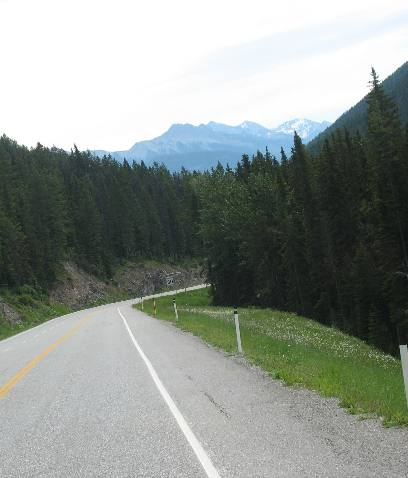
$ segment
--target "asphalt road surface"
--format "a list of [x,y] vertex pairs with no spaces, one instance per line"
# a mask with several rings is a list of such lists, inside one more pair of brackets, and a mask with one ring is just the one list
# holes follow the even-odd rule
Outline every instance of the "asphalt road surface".
[[406,429],[385,429],[375,420],[359,420],[340,409],[334,399],[323,399],[313,392],[284,386],[247,364],[243,358],[229,356],[205,344],[201,340],[131,308],[132,300],[71,314],[51,321],[0,343],[0,477],[242,477],[408,477],[408,433]]

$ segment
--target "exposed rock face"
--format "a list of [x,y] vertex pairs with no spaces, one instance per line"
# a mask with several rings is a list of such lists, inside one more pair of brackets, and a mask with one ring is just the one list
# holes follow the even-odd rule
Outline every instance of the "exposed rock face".
[[22,323],[22,317],[13,309],[0,297],[0,315],[4,316],[7,321],[11,324],[13,325],[17,325]]
[[66,305],[73,310],[78,310],[108,296],[126,295],[130,297],[138,297],[169,290],[178,289],[203,283],[205,279],[199,267],[191,268],[168,265],[149,262],[137,264],[129,263],[122,267],[117,272],[112,280],[106,283],[87,273],[73,263],[68,262],[63,265],[67,276],[56,283],[50,293],[51,299],[55,301]]
[[64,264],[66,274],[66,278],[57,282],[51,291],[50,296],[54,301],[62,303],[74,310],[77,310],[100,299],[113,292],[113,286],[108,285],[82,270],[74,264],[69,262]]
[[206,281],[199,267],[190,268],[168,265],[156,265],[152,263],[144,264],[129,264],[115,275],[115,281],[119,289],[136,297],[143,296],[174,289],[179,289],[185,287],[201,284]]

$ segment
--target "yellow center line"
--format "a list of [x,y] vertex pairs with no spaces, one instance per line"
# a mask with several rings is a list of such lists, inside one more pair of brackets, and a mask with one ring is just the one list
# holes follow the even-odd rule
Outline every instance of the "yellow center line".
[[55,349],[61,344],[67,340],[71,337],[82,328],[85,324],[95,313],[87,316],[82,319],[71,329],[64,335],[58,339],[50,345],[32,360],[28,363],[13,376],[10,380],[0,387],[0,399],[4,398],[15,386],[19,382],[37,365]]

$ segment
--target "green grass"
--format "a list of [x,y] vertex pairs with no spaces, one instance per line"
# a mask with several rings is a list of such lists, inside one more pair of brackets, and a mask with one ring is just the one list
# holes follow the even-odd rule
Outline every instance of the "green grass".
[[2,291],[1,296],[22,318],[22,323],[13,325],[6,320],[1,314],[0,316],[0,340],[1,340],[33,327],[51,319],[71,312],[67,306],[56,302],[51,301],[48,297],[37,292],[33,288],[25,287],[19,293],[15,293],[5,290]]
[[[63,304],[50,300],[48,296],[39,292],[28,286],[24,286],[17,292],[12,292],[9,290],[2,290],[0,296],[23,318],[22,323],[13,325],[9,322],[0,314],[0,340],[4,339],[57,317],[73,312],[74,310]],[[111,303],[132,298],[129,294],[120,291],[105,296],[95,301],[86,304],[83,309]]]
[[[408,425],[408,414],[400,361],[381,352],[358,339],[295,314],[268,309],[248,308],[239,310],[242,341],[245,356],[250,362],[259,366],[275,378],[282,379],[287,385],[298,385],[317,391],[324,396],[332,396],[340,399],[340,404],[351,413],[358,414],[362,417],[378,416],[382,419],[385,426]],[[180,320],[175,324],[172,296],[156,299],[158,318],[172,322],[178,327],[201,337],[207,342],[232,354],[236,353],[236,344],[235,331],[231,307],[215,307],[210,305],[209,290],[204,289],[177,295],[177,302]],[[144,302],[144,312],[153,316],[153,300]],[[134,307],[141,308],[140,304]]]

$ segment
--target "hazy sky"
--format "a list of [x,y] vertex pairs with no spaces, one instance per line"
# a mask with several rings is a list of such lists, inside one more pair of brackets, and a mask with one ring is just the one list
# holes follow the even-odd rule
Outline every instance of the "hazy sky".
[[408,59],[408,6],[406,0],[343,0],[336,2],[325,0],[250,0],[13,0],[0,0],[0,92],[0,134],[4,133],[21,143],[31,146],[39,142],[48,146],[56,145],[68,149],[75,143],[82,149],[127,150],[134,142],[160,135],[173,123],[205,123],[211,120],[232,124],[252,120],[270,127],[298,116],[318,120],[333,120],[360,99],[367,91],[370,68],[373,64],[383,79]]

